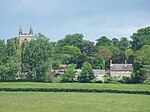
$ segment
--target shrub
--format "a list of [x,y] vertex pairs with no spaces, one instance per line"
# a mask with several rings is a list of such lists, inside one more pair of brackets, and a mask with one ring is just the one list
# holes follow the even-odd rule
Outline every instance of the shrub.
[[73,82],[74,81],[75,73],[76,73],[75,69],[76,65],[74,64],[70,64],[67,66],[67,70],[65,70],[65,72],[63,76],[62,77],[62,82]]

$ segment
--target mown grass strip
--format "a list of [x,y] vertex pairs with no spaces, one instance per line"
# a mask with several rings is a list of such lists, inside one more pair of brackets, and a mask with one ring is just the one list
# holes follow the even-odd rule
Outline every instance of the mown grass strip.
[[21,91],[24,92],[22,91],[27,92],[78,92],[93,93],[117,93],[132,94],[141,94],[150,95],[150,91],[135,91],[121,90],[104,89],[100,90],[101,89],[75,89],[61,88],[0,88],[0,91],[12,91],[17,92]]

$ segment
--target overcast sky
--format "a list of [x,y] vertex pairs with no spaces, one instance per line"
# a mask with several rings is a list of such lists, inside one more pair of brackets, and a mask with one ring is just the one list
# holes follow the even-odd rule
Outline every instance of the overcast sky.
[[118,38],[125,37],[129,38],[132,33],[137,31],[138,28],[150,26],[150,0],[0,0],[0,39],[6,39],[19,36],[18,35],[19,26],[21,25],[23,26],[23,30],[26,34],[29,30],[30,24],[32,25],[34,33],[39,33],[39,32],[44,34],[52,40],[50,41],[56,41],[63,38],[68,34],[78,33],[82,33],[84,36],[84,38],[89,40],[94,41],[98,38],[104,35],[111,39],[112,38]]

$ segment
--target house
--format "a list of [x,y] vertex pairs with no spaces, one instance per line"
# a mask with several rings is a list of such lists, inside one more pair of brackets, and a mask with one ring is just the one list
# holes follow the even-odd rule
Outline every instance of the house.
[[131,74],[133,70],[132,64],[127,64],[126,59],[124,64],[114,64],[113,65],[112,60],[110,60],[110,76],[114,77],[114,76],[118,77],[127,76],[127,77],[131,76]]

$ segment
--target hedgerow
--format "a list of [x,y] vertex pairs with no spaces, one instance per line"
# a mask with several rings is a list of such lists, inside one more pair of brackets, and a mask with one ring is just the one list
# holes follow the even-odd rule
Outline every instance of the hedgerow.
[[30,92],[78,92],[93,93],[117,93],[132,94],[141,94],[150,95],[150,91],[135,91],[121,90],[117,90],[103,89],[102,90],[96,89],[76,89],[62,88],[0,88],[0,91],[13,91],[17,92],[15,91]]

